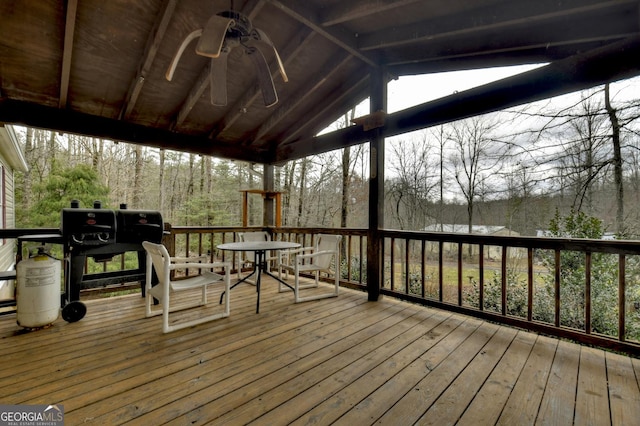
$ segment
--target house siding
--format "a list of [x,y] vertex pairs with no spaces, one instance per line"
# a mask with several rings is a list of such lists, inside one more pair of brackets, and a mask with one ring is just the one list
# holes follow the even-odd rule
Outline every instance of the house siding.
[[[0,126],[0,185],[2,185],[2,191],[0,194],[1,207],[0,216],[0,224],[3,229],[10,229],[16,227],[15,203],[15,170],[28,171],[27,165],[19,145],[15,132],[11,126]],[[12,240],[0,240],[0,270],[3,271],[13,269],[15,258],[15,251],[16,243]]]

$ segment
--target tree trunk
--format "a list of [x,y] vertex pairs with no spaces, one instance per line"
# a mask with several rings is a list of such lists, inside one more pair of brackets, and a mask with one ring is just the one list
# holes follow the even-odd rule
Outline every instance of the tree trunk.
[[143,153],[141,145],[135,145],[135,157],[133,191],[133,208],[136,209],[141,208],[142,201],[141,197],[142,187],[142,180],[143,158]]
[[605,84],[605,106],[611,122],[612,128],[613,158],[614,170],[614,179],[616,195],[616,231],[618,235],[624,235],[624,195],[623,180],[622,159],[620,141],[620,125],[617,116],[616,111],[612,106],[610,100],[610,95],[609,84]]
[[291,205],[291,196],[293,188],[293,183],[295,174],[296,164],[297,164],[295,160],[291,161],[285,171],[285,179],[283,191],[284,192],[283,201],[283,225],[286,226],[290,224],[290,217],[291,213],[290,209]]
[[306,172],[308,159],[303,159],[301,164],[300,181],[299,198],[298,203],[297,226],[302,226],[301,220],[303,213],[303,207],[305,200]]
[[159,190],[159,201],[158,203],[160,211],[164,212],[165,210],[164,184],[165,158],[165,150],[160,148],[159,157],[159,184],[158,182]]
[[349,200],[349,194],[348,187],[349,189],[350,169],[350,147],[343,148],[342,165],[342,189],[341,212],[341,218],[340,225],[343,229],[347,227],[348,210]]

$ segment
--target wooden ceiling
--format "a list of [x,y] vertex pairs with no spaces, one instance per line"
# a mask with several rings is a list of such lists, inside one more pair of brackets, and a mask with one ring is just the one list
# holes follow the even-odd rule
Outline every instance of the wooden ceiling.
[[[531,63],[551,62],[545,68],[387,116],[382,130],[383,136],[396,134],[640,74],[640,2],[636,0],[271,0],[66,0],[3,0],[0,4],[0,122],[13,123],[259,163],[276,163],[367,141],[368,133],[360,124],[319,137],[317,133],[369,95],[373,82],[405,75]],[[187,34],[204,27],[211,16],[234,6],[269,36],[281,56],[289,81],[284,83],[272,51],[266,54],[279,100],[273,107],[265,107],[253,65],[239,48],[229,56],[226,106],[212,106],[209,94],[209,59],[195,54],[195,41],[188,45],[170,82],[164,77],[174,54]]]

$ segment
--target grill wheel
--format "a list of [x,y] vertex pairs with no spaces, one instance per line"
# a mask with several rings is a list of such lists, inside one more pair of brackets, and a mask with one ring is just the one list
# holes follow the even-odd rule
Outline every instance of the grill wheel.
[[79,301],[73,301],[64,306],[62,310],[62,316],[65,321],[70,322],[76,322],[80,320],[85,316],[87,309],[85,304]]

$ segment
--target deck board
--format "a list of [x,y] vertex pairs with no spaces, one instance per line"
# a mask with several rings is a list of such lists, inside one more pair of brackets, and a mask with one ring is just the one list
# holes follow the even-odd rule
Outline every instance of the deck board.
[[558,422],[565,424],[572,423],[574,415],[580,355],[579,351],[575,351],[575,346],[566,342],[560,341],[557,347],[549,378],[547,383],[536,422],[536,424],[543,425]]
[[607,375],[604,352],[583,346],[581,349],[577,392],[576,399],[576,412],[575,419],[577,424],[589,424],[606,425],[611,423],[611,417],[609,407],[609,402],[607,384]]
[[[83,320],[71,324],[59,320],[51,327],[27,333],[15,324],[15,315],[0,316],[0,336],[4,362],[0,364],[0,401],[4,404],[63,404],[66,424],[159,424],[354,425],[455,424],[478,425],[511,424],[628,424],[640,418],[640,360],[451,313],[385,298],[378,302],[368,302],[365,294],[345,289],[339,297],[294,305],[291,293],[278,293],[275,285],[265,280],[259,314],[255,314],[255,288],[246,284],[231,291],[231,317],[162,335],[160,317],[145,319],[143,299],[136,295],[87,301],[88,313]],[[209,297],[214,301],[220,296],[214,289]],[[210,309],[220,308],[215,302]]]

